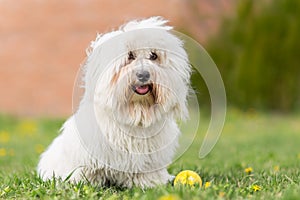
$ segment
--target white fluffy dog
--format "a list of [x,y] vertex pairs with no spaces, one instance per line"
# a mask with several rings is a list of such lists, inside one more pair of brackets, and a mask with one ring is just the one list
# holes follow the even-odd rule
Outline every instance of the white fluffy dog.
[[183,47],[183,42],[170,31],[172,27],[165,25],[167,21],[159,17],[151,17],[151,18],[139,21],[132,21],[122,26],[118,30],[98,36],[92,43],[87,53],[87,59],[84,65],[83,86],[85,90],[78,109],[75,114],[68,119],[61,129],[61,133],[41,156],[38,166],[38,172],[44,181],[54,177],[76,181],[88,181],[94,184],[105,185],[115,185],[123,187],[129,187],[136,186],[144,188],[166,183],[174,177],[167,172],[166,167],[171,163],[178,143],[178,137],[180,133],[176,120],[188,117],[187,104],[187,97],[189,89],[189,82],[191,70],[187,55]]

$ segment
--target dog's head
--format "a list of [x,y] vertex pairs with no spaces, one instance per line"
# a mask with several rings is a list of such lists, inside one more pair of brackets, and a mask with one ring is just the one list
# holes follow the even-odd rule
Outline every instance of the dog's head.
[[156,122],[164,117],[170,117],[183,118],[187,117],[187,109],[186,100],[189,88],[190,68],[187,55],[183,47],[183,42],[170,32],[171,27],[165,25],[166,21],[158,17],[153,17],[145,20],[129,22],[118,30],[110,33],[98,36],[91,46],[85,68],[86,70],[84,79],[86,92],[83,100],[91,100],[94,104],[95,110],[105,110],[112,114],[115,120],[126,125],[147,127]]

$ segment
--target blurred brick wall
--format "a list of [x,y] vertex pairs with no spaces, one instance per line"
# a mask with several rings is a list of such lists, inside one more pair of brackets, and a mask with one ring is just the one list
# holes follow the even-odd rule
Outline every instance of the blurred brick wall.
[[187,0],[153,0],[149,1],[143,0],[138,1],[130,0],[64,0],[24,0],[20,1],[0,0],[0,89],[1,93],[0,104],[0,113],[6,113],[24,116],[66,116],[72,114],[72,92],[73,84],[78,69],[85,56],[85,50],[89,44],[94,39],[97,32],[105,32],[117,27],[130,19],[159,15],[169,19],[171,25],[184,27],[196,37],[203,44],[207,36],[217,30],[220,19],[220,13],[230,12],[230,5],[226,0],[202,1],[192,0],[190,4]]

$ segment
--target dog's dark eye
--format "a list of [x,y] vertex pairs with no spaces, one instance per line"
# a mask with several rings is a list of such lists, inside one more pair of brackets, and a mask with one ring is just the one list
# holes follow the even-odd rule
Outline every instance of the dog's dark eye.
[[134,60],[135,58],[134,54],[132,54],[134,53],[130,51],[128,54],[128,60]]
[[149,59],[152,60],[156,60],[158,57],[156,53],[152,52],[151,53]]

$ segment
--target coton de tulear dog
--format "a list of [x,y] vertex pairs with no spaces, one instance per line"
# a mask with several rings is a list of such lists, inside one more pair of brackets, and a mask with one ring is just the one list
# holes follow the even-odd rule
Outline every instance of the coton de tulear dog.
[[191,70],[188,57],[183,47],[183,43],[172,31],[172,27],[166,25],[167,21],[159,17],[152,17],[147,19],[138,21],[132,21],[122,26],[117,30],[109,33],[98,35],[87,51],[87,58],[83,66],[83,86],[85,91],[77,111],[63,125],[61,133],[41,156],[38,166],[38,172],[43,180],[55,178],[68,179],[75,182],[82,180],[100,185],[116,185],[122,187],[130,187],[134,186],[145,188],[166,183],[173,178],[167,171],[166,167],[171,163],[177,146],[180,131],[176,122],[188,117],[187,96],[189,91]]

